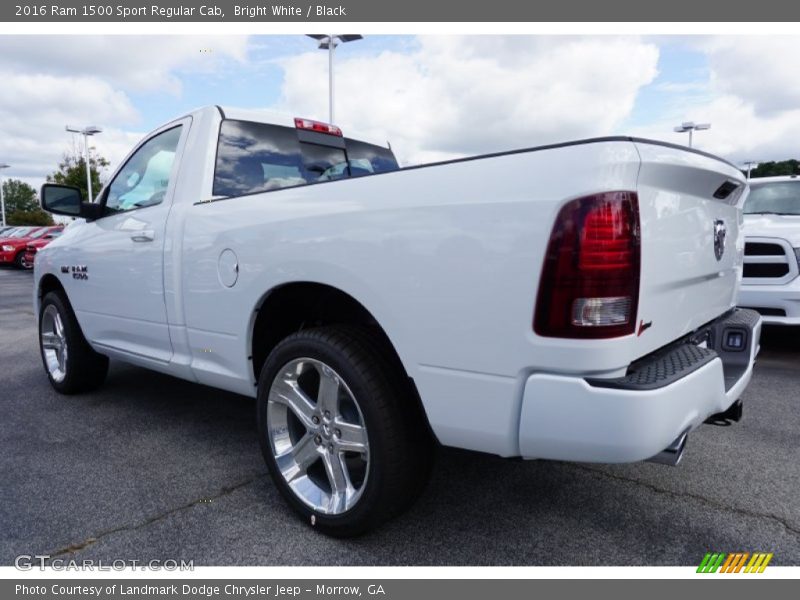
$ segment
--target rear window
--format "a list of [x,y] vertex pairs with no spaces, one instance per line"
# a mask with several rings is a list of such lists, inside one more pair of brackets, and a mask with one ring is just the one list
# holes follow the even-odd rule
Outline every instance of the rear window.
[[800,215],[800,181],[786,181],[760,184],[751,183],[751,190],[744,207],[744,214],[773,214]]
[[243,195],[327,181],[395,170],[399,167],[390,149],[345,138],[343,148],[301,141],[295,128],[234,120],[223,120],[220,131],[212,195],[226,197]]

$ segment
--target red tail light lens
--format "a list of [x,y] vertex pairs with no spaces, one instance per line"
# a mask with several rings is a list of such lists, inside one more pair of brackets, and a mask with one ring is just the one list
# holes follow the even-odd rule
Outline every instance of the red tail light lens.
[[331,124],[300,118],[295,118],[294,120],[296,128],[339,137],[344,136],[340,128]]
[[609,338],[627,335],[635,332],[640,279],[640,232],[638,200],[634,192],[619,191],[594,195],[571,201],[562,208],[558,215],[550,237],[540,283],[534,320],[534,331],[541,336],[571,338]]

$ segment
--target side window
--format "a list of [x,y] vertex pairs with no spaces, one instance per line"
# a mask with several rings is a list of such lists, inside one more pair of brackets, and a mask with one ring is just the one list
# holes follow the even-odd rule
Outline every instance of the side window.
[[159,134],[149,140],[134,153],[109,186],[105,204],[107,211],[120,212],[160,204],[163,200],[167,191],[178,144],[183,126],[178,126]]

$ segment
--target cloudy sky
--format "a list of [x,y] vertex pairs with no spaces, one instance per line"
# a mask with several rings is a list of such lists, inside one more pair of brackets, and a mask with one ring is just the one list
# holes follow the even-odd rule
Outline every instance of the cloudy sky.
[[[712,129],[696,135],[696,146],[734,161],[797,158],[800,153],[800,84],[794,64],[800,49],[800,37],[631,36],[514,36],[370,36],[339,49],[336,66],[337,122],[348,134],[391,144],[403,165],[451,157],[610,134],[631,134],[681,143],[687,138],[671,129],[681,121],[712,122]],[[208,104],[272,108],[292,115],[327,120],[327,58],[310,39],[299,36],[63,36],[0,36],[0,161],[13,165],[3,175],[21,178],[36,186],[55,168],[61,156],[78,144],[63,126],[94,124],[105,129],[93,142],[96,149],[116,166],[135,142],[158,125],[193,108]]]

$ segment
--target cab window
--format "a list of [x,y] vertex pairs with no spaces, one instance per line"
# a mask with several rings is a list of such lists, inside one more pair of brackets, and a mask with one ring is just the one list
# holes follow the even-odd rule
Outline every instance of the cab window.
[[177,126],[153,137],[143,144],[131,157],[109,186],[105,203],[106,209],[110,212],[121,212],[156,205],[163,201],[167,191],[178,145],[181,136],[182,126]]

